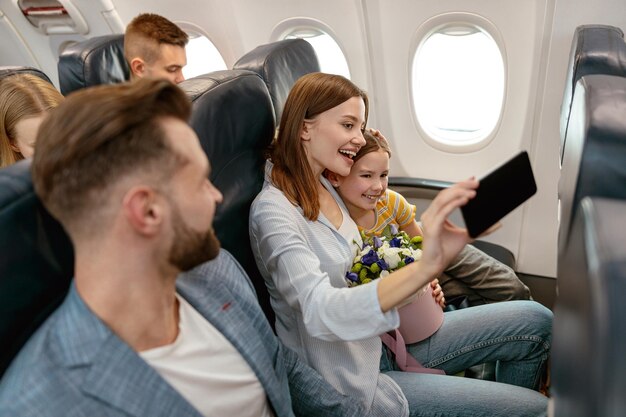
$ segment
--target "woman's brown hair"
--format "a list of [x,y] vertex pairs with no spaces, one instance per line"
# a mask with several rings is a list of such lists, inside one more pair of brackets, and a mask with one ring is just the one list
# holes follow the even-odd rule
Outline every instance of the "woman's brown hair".
[[291,203],[302,208],[304,216],[311,220],[316,220],[320,209],[318,189],[316,184],[318,180],[314,175],[308,162],[306,152],[301,140],[301,135],[305,120],[314,118],[318,115],[343,103],[353,97],[361,97],[365,105],[365,122],[367,122],[369,106],[367,94],[343,76],[321,73],[310,73],[297,80],[290,92],[285,104],[277,137],[270,151],[270,156],[273,163],[272,180],[275,186],[282,190]]
[[4,167],[23,159],[21,153],[15,150],[16,124],[23,119],[38,116],[60,104],[64,98],[60,92],[50,83],[32,74],[16,74],[3,79],[0,83],[0,167]]

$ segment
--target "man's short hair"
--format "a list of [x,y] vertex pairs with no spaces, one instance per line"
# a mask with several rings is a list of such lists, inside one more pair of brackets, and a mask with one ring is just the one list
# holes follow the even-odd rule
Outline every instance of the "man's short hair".
[[98,220],[88,215],[108,205],[110,188],[126,177],[137,175],[144,176],[148,184],[158,187],[174,174],[179,167],[187,161],[173,150],[163,128],[163,118],[171,117],[187,122],[191,112],[191,104],[182,90],[165,80],[142,79],[134,83],[99,86],[77,92],[71,95],[48,116],[41,125],[37,139],[37,146],[32,165],[32,176],[36,192],[48,210],[67,228],[69,233],[93,231]]
[[145,62],[152,63],[159,57],[159,46],[162,44],[168,44],[178,46],[184,48],[188,42],[189,36],[175,24],[169,20],[159,15],[148,13],[137,15],[126,27],[124,39],[124,54],[127,61],[130,65],[132,59],[138,57],[142,58]]

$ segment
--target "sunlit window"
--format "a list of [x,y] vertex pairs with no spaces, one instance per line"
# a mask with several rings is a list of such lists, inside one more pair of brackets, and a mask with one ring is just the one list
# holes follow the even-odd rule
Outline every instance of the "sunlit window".
[[321,71],[327,73],[338,74],[350,79],[350,73],[346,59],[341,49],[335,39],[327,33],[316,28],[308,29],[297,29],[288,34],[284,39],[302,38],[312,45],[317,55]]
[[225,62],[218,50],[210,40],[204,35],[191,32],[188,32],[190,38],[186,48],[187,64],[183,69],[183,75],[187,79],[214,71],[227,69]]
[[439,142],[454,145],[464,145],[477,143],[488,137],[497,126],[503,106],[505,79],[504,63],[499,47],[489,34],[474,26],[457,26],[444,27],[434,32],[421,44],[414,57],[412,72],[412,92],[417,119],[423,131],[432,139]]

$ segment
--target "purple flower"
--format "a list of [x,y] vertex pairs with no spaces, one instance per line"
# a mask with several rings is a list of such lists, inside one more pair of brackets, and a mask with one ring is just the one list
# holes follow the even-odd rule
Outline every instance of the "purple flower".
[[382,244],[382,240],[379,237],[375,236],[373,238],[373,244],[375,249],[377,249],[381,247],[383,243]]
[[407,265],[415,261],[415,259],[413,257],[409,256],[405,256],[403,260],[405,264],[406,265]]
[[361,261],[363,264],[369,266],[379,260],[379,258],[377,254],[374,250],[370,250],[368,253],[362,256]]
[[390,223],[392,224],[389,224],[391,235],[397,235],[399,232],[398,226],[396,224]]
[[352,272],[347,272],[346,275],[346,279],[352,282],[358,282],[358,276],[356,273]]
[[380,268],[382,270],[387,270],[390,268],[384,259],[379,259],[376,263]]
[[392,247],[396,248],[400,248],[402,244],[402,239],[399,237],[395,237],[389,242],[389,246]]

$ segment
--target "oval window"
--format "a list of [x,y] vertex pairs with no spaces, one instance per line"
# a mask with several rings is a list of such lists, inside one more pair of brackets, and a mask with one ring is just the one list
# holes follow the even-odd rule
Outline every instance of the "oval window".
[[300,28],[292,31],[287,34],[284,39],[302,38],[312,45],[317,55],[320,66],[322,72],[341,75],[350,79],[350,73],[347,61],[344,54],[339,45],[333,37],[327,33],[317,28]]
[[475,144],[487,139],[494,131],[498,124],[502,112],[505,88],[505,69],[502,54],[496,42],[486,31],[476,26],[464,25],[446,25],[434,31],[420,44],[414,56],[412,72],[412,90],[414,109],[420,127],[427,136],[437,142],[455,146]]
[[189,36],[189,41],[186,47],[187,64],[183,69],[183,76],[187,79],[214,71],[228,69],[223,58],[215,46],[206,36],[192,31],[186,30]]

